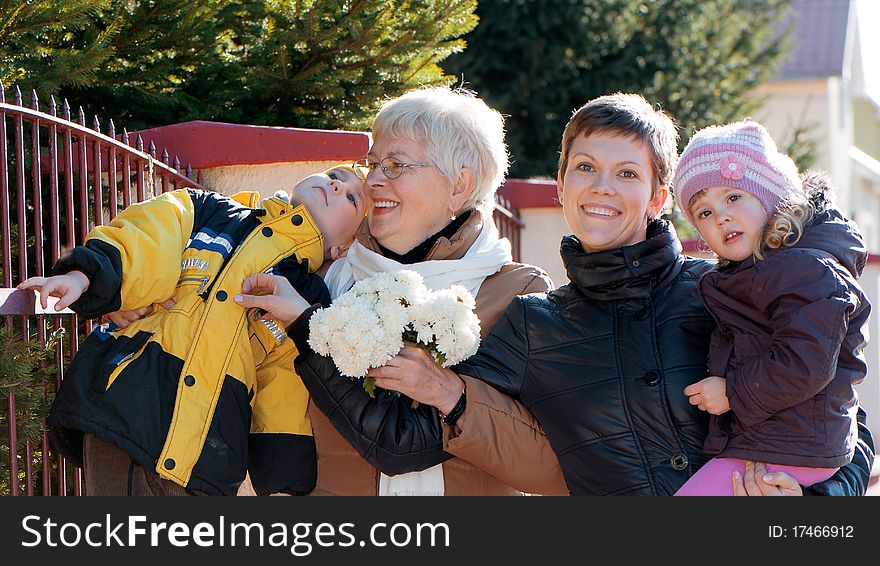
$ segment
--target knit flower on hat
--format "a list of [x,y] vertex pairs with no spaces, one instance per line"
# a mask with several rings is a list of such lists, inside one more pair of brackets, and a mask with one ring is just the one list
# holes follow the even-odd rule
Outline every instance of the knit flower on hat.
[[720,159],[720,173],[723,178],[734,180],[741,180],[746,170],[745,165],[732,156]]

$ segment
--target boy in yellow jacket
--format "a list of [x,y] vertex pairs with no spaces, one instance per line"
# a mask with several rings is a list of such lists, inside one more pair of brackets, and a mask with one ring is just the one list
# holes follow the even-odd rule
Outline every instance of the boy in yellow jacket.
[[48,296],[60,297],[55,309],[69,308],[90,319],[118,310],[132,310],[172,298],[175,304],[118,330],[112,323],[96,327],[78,350],[49,413],[50,437],[63,455],[84,469],[88,495],[234,495],[248,471],[256,493],[306,494],[314,485],[316,474],[315,446],[307,414],[308,394],[292,367],[296,351],[282,328],[233,302],[247,276],[267,271],[285,277],[314,302],[329,303],[328,289],[314,272],[326,260],[344,255],[366,211],[361,170],[340,165],[321,174],[308,176],[295,186],[290,201],[274,196],[258,204],[259,193],[244,193],[231,197],[194,189],[175,190],[127,208],[108,225],[95,228],[83,243],[55,263],[52,277],[33,277],[18,285],[23,289],[38,289],[45,308]]

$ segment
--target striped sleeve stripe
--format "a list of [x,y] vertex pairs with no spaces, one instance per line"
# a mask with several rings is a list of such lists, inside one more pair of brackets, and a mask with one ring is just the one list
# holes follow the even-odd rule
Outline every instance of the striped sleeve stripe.
[[202,228],[198,233],[193,236],[188,246],[190,248],[200,250],[207,250],[221,253],[225,257],[232,253],[234,246],[232,239],[228,234],[222,233],[218,235],[208,228]]

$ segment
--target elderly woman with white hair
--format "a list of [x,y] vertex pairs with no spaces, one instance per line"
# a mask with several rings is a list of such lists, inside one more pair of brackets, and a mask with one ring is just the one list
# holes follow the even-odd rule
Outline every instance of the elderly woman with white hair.
[[[547,291],[553,284],[540,268],[513,262],[508,241],[500,239],[491,217],[495,194],[508,167],[502,116],[468,91],[435,88],[413,91],[385,103],[374,120],[365,185],[370,203],[367,218],[347,256],[332,264],[325,278],[334,299],[356,283],[377,273],[409,269],[420,272],[429,288],[438,289],[460,283],[475,295],[483,337],[488,334],[515,295]],[[317,308],[281,297],[270,275],[256,275],[249,295],[235,298],[245,307],[260,306],[287,326],[299,349],[296,368],[313,398],[310,413],[318,454],[317,495],[511,495],[523,492],[566,493],[558,463],[534,418],[522,405],[481,382],[466,377],[447,385],[457,388],[449,406],[435,407],[423,404],[414,409],[410,398],[380,389],[372,399],[358,382],[342,376],[329,357],[317,355],[308,345],[309,319]],[[505,461],[519,461],[515,451],[543,456],[520,462],[522,466],[547,468],[540,473],[524,474],[522,468],[493,476],[443,450],[444,439],[455,420],[467,403],[472,426],[493,421],[479,411],[504,411],[518,441],[503,457]],[[521,484],[522,477],[541,477],[541,483]]]

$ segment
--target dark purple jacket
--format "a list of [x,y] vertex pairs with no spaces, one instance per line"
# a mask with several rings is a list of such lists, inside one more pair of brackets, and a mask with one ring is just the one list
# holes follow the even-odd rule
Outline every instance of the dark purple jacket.
[[711,338],[708,374],[725,377],[731,411],[710,419],[710,429],[704,446],[707,453],[721,457],[735,457],[779,464],[812,467],[838,467],[851,462],[857,437],[857,395],[853,387],[864,379],[867,365],[863,356],[870,305],[857,280],[866,263],[867,251],[857,227],[834,208],[819,213],[795,245],[770,254],[762,261],[748,260],[709,272],[701,279],[700,292],[718,325]]

